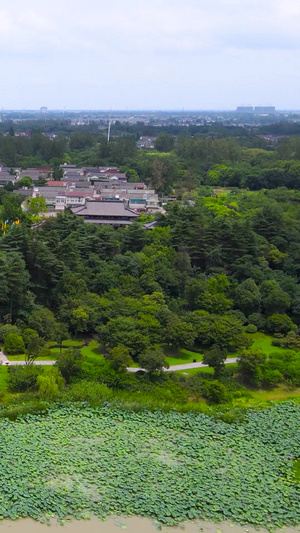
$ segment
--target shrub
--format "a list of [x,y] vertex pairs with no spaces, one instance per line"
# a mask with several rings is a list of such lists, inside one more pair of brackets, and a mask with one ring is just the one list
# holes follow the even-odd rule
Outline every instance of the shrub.
[[283,380],[283,376],[281,373],[278,369],[273,369],[267,368],[263,373],[263,385],[272,387],[276,385]]
[[56,325],[55,319],[53,313],[48,309],[44,307],[40,307],[32,312],[28,319],[29,323],[29,327],[35,330],[39,335],[47,340],[54,338]]
[[24,341],[23,340],[22,336],[19,335],[15,333],[10,333],[6,336],[5,341],[4,348],[4,352],[11,355],[20,354],[24,353],[25,349]]
[[257,327],[258,330],[260,330],[264,329],[266,320],[265,316],[260,313],[252,313],[248,318],[249,322]]
[[62,354],[58,355],[56,364],[61,374],[68,384],[73,378],[77,378],[81,373],[81,364],[83,357],[79,349],[72,348],[64,351]]
[[298,329],[296,330],[292,330],[287,333],[286,337],[288,338],[292,337],[296,337],[298,333]]
[[64,380],[60,373],[58,369],[54,367],[44,369],[43,373],[39,374],[37,378],[37,384],[40,395],[44,398],[49,400],[53,400],[58,397],[59,391],[63,388],[64,384]]
[[67,393],[67,398],[73,401],[87,402],[93,405],[99,405],[112,396],[112,391],[104,384],[92,382],[86,380],[82,380],[72,385],[69,389]]
[[30,328],[26,328],[22,331],[22,335],[25,346],[27,348],[30,341],[32,337],[38,337],[38,334],[34,329]]
[[10,391],[15,392],[19,392],[32,391],[37,389],[37,378],[42,371],[42,368],[37,366],[31,365],[24,365],[20,366],[8,366],[8,387]]
[[20,333],[18,328],[17,327],[17,326],[10,324],[3,324],[1,325],[0,326],[0,342],[4,342],[8,334],[12,333],[17,334],[19,334]]
[[108,350],[108,351],[105,355],[105,359],[109,362],[114,370],[122,372],[126,372],[126,368],[132,365],[133,362],[130,356],[129,351],[127,347],[121,344],[120,344],[115,347]]
[[247,323],[248,321],[248,320],[245,315],[242,311],[238,310],[234,309],[236,310],[231,310],[227,312],[226,311],[226,315],[236,318],[241,321],[243,325]]
[[202,393],[204,398],[206,398],[209,402],[216,403],[223,403],[228,401],[228,392],[225,385],[219,381],[215,380],[211,381],[208,380],[203,382],[202,389]]
[[279,339],[274,339],[271,344],[273,345],[271,346],[282,347],[282,343],[283,341]]
[[81,370],[80,377],[85,380],[90,382],[94,381],[108,385],[109,387],[113,387],[117,386],[121,374],[117,374],[115,370],[111,366],[109,362],[102,358],[99,358],[99,361],[91,361],[87,359],[84,359],[81,364]]
[[164,351],[160,347],[154,346],[150,346],[139,356],[139,362],[142,368],[146,370],[147,372],[152,373],[157,371],[161,371],[165,368],[170,367],[165,359]]
[[292,335],[287,335],[286,338],[281,341],[281,344],[284,348],[293,350],[300,351],[300,335],[290,336]]
[[253,334],[257,332],[257,328],[254,324],[250,324],[245,327],[245,332],[251,334]]
[[288,315],[284,314],[273,314],[267,318],[265,327],[267,331],[274,334],[275,333],[287,334],[290,330],[295,329],[296,329],[296,326],[289,317]]

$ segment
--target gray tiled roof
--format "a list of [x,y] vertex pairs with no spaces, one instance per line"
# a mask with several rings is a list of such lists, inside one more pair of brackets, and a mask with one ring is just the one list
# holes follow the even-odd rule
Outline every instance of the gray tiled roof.
[[133,218],[139,216],[131,210],[126,207],[123,202],[119,201],[87,201],[84,207],[76,208],[73,209],[74,214],[82,216],[103,216],[107,217],[114,216],[121,216]]

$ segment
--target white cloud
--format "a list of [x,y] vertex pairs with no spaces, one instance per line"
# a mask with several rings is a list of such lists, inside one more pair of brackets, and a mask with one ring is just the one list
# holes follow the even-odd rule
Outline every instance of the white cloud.
[[[113,94],[119,105],[141,100],[139,91],[143,92],[146,107],[159,107],[169,107],[167,98],[180,102],[184,91],[195,104],[202,79],[208,87],[201,85],[201,97],[210,101],[213,92],[209,84],[219,76],[219,82],[228,88],[223,96],[225,106],[232,96],[240,101],[239,92],[247,90],[246,80],[254,93],[265,91],[268,81],[259,65],[263,60],[269,66],[286,71],[286,65],[290,65],[290,79],[293,84],[300,80],[293,66],[300,50],[300,3],[296,0],[180,0],[110,0],[53,0],[49,2],[38,0],[10,0],[6,7],[0,9],[0,50],[2,65],[8,77],[12,76],[20,81],[19,91],[9,92],[9,88],[3,88],[3,106],[25,107],[41,98],[68,106],[67,99],[73,102],[75,107],[85,107],[85,97],[94,102],[93,107],[99,107],[96,96],[101,89],[103,101],[108,102]],[[278,77],[277,100],[281,96],[283,84]],[[292,55],[287,62],[284,50]],[[253,77],[258,89],[254,90]],[[233,87],[229,95],[230,82]],[[219,90],[218,101],[222,97]]]

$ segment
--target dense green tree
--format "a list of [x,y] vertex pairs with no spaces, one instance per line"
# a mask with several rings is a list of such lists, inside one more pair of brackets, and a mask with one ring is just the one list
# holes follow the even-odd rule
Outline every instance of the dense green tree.
[[30,341],[33,337],[38,337],[38,334],[34,329],[30,328],[24,328],[22,331],[22,337],[26,348],[27,348]]
[[41,397],[47,400],[55,400],[58,396],[60,391],[64,385],[64,380],[60,373],[58,369],[54,367],[44,369],[43,373],[38,375],[36,382],[38,389],[38,391]]
[[141,329],[138,328],[138,324],[135,319],[128,317],[119,317],[117,318],[113,318],[104,326],[99,327],[99,341],[105,344],[109,347],[113,347],[122,344],[127,347],[131,356],[137,358],[145,349],[149,344],[149,336],[143,333]]
[[1,324],[0,327],[0,342],[3,343],[8,335],[12,333],[18,335],[20,335],[20,331],[16,325],[8,324]]
[[221,374],[224,367],[224,364],[226,360],[226,351],[225,351],[217,345],[213,345],[210,349],[205,352],[203,358],[203,363],[213,368],[214,370],[215,376],[217,377]]
[[161,372],[164,368],[168,368],[169,366],[166,360],[165,361],[165,356],[163,351],[160,347],[154,346],[150,346],[140,355],[138,360],[141,367],[146,370],[150,374],[157,372]]
[[158,136],[155,141],[155,149],[161,152],[170,152],[174,147],[174,143],[175,145],[174,139],[171,135],[165,134],[163,133]]
[[31,198],[28,203],[28,212],[33,215],[38,215],[47,212],[48,210],[45,198],[41,196],[42,197],[37,197]]
[[248,279],[238,285],[235,291],[235,306],[243,312],[246,316],[259,312],[261,303],[261,296],[258,287],[253,279]]
[[193,326],[189,323],[175,316],[171,316],[167,323],[165,333],[165,338],[166,342],[167,342],[175,347],[185,346],[192,347],[194,343],[196,337],[196,333]]
[[243,324],[237,319],[228,315],[218,316],[220,315],[211,315],[204,311],[195,311],[187,316],[188,321],[192,324],[197,334],[196,343],[201,346],[208,347],[213,345],[217,345],[224,349],[231,349],[238,341],[243,331]]
[[267,318],[265,326],[266,331],[270,333],[280,333],[285,334],[292,330],[296,329],[296,326],[292,321],[288,315],[284,314],[272,314]]
[[263,282],[260,287],[260,292],[262,296],[262,301],[265,312],[267,315],[277,313],[283,313],[289,308],[290,304],[290,299],[289,295],[282,290],[278,283],[274,280],[269,280]]
[[5,353],[11,355],[21,354],[25,352],[25,347],[24,342],[22,336],[14,333],[10,333],[6,336],[4,346],[3,348]]
[[44,307],[40,307],[32,312],[28,319],[29,326],[33,329],[43,338],[47,340],[54,339],[55,335],[56,323],[54,315],[50,310]]
[[17,220],[19,220],[22,215],[22,211],[21,207],[22,199],[19,195],[11,193],[6,193],[2,198],[2,203],[3,209],[2,213],[3,221],[7,220],[10,225]]
[[130,356],[128,348],[125,346],[120,344],[110,349],[105,353],[105,358],[111,365],[114,370],[121,372],[125,372],[127,367],[132,366],[132,360]]
[[65,379],[66,383],[70,383],[74,379],[79,377],[81,373],[81,364],[83,357],[79,349],[73,348],[64,350],[61,354],[60,353],[57,357],[56,365],[60,373],[63,377]]
[[29,176],[23,176],[16,184],[18,188],[24,187],[28,187],[28,188],[32,186],[32,178]]
[[257,349],[246,350],[241,353],[238,359],[238,371],[242,382],[255,385],[260,385],[263,379],[261,367],[265,364],[266,360],[266,354],[264,354],[262,350],[255,348]]
[[8,366],[8,389],[12,392],[18,392],[35,391],[37,388],[37,379],[41,372],[42,372],[42,368],[35,365],[19,365],[15,366]]

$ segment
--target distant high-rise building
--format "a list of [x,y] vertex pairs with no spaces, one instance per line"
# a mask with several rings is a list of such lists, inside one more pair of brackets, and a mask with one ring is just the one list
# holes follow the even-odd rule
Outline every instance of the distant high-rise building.
[[253,106],[238,106],[236,110],[239,113],[252,113],[253,111]]
[[48,110],[48,108],[46,107],[41,107],[40,110],[41,114],[47,114]]
[[275,112],[275,106],[256,106],[254,109],[254,113],[261,114],[271,114]]

